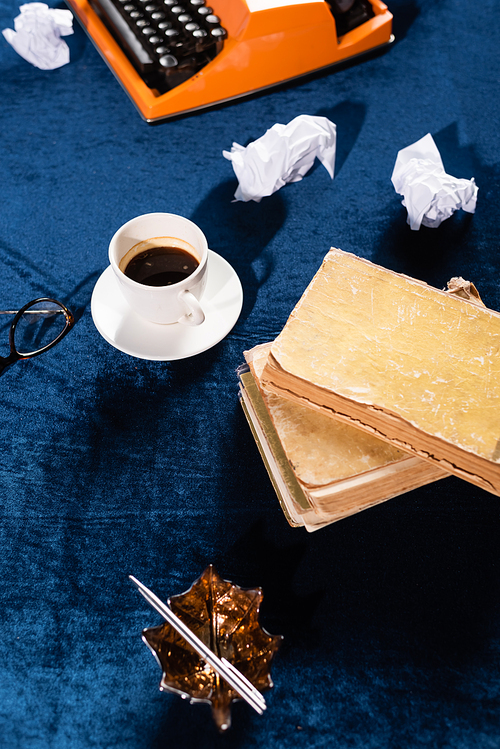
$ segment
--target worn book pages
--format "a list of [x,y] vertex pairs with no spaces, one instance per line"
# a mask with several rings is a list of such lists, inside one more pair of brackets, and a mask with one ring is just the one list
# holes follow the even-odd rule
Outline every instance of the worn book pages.
[[[244,387],[242,397],[249,396],[249,415],[254,427],[261,430],[257,441],[266,454],[263,457],[287,516],[295,524],[304,524],[310,531],[448,475],[441,469],[425,461],[407,454],[384,442],[349,425],[332,419],[314,410],[262,389],[260,381],[272,344],[264,344],[244,353],[250,367],[253,383],[240,374]],[[257,385],[261,398],[259,403],[252,392],[252,384]],[[268,446],[271,456],[265,451]],[[279,482],[283,478],[285,487]],[[311,516],[311,508],[316,516]]]
[[290,525],[294,527],[303,526],[311,532],[332,522],[329,517],[324,517],[318,512],[312,508],[302,488],[299,484],[293,472],[271,421],[266,407],[252,373],[242,365],[238,370],[240,388],[239,393],[239,399],[263,461],[285,516]]
[[395,273],[348,253],[332,248],[273,345],[261,379],[266,388],[361,429],[496,494],[500,493],[500,314],[462,296],[433,288],[420,281]]

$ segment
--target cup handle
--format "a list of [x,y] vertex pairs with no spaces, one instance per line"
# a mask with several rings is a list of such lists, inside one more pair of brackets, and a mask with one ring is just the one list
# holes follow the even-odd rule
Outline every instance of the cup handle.
[[179,298],[187,307],[189,311],[188,313],[179,318],[178,322],[186,325],[195,326],[202,324],[205,319],[205,315],[199,302],[193,294],[188,290],[184,290],[179,293]]

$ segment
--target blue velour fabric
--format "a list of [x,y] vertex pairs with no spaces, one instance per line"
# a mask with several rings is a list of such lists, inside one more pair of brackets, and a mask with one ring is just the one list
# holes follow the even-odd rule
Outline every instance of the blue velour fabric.
[[[76,311],[77,325],[61,344],[42,357],[13,366],[1,378],[0,439],[0,745],[1,749],[168,749],[251,748],[407,749],[421,747],[480,749],[500,747],[500,499],[453,477],[425,487],[311,534],[287,526],[239,406],[235,371],[244,350],[276,336],[332,244],[440,287],[457,274],[475,282],[486,305],[500,310],[499,198],[500,10],[497,0],[391,0],[397,41],[385,55],[249,99],[152,127],[144,123],[82,30],[75,24],[70,64],[54,72],[37,71],[0,38],[0,308],[12,309],[41,294],[58,297]],[[226,339],[204,354],[173,363],[141,361],[112,348],[95,330],[89,309],[93,286],[107,265],[107,245],[116,228],[132,217],[152,210],[179,213],[200,224],[212,248],[235,266],[246,294],[241,318]],[[161,621],[126,579],[131,572],[164,598],[185,591],[210,562],[225,578],[245,587],[263,586],[262,625],[285,639],[273,667],[274,689],[267,694],[268,710],[261,718],[242,702],[233,707],[233,728],[219,737],[207,706],[189,704],[158,689],[160,670],[141,640],[141,630]],[[304,113],[329,117],[338,127],[337,169],[333,182],[321,166],[259,204],[231,202],[237,182],[222,150],[257,139],[269,127]],[[477,179],[479,194],[476,215],[456,214],[438,229],[411,232],[390,178],[398,149],[431,132],[451,175]],[[11,26],[19,4],[0,1],[0,27]]]

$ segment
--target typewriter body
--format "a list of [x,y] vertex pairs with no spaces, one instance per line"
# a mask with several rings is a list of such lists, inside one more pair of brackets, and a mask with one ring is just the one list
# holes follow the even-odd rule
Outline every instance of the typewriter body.
[[154,122],[241,97],[343,62],[389,44],[392,40],[392,15],[380,0],[65,0],[147,122]]

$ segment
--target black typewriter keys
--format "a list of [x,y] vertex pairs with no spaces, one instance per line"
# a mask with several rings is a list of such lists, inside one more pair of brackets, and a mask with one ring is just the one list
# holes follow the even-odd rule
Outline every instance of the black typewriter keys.
[[102,6],[108,1],[116,8],[117,16],[109,12],[104,19],[123,50],[147,86],[161,94],[185,82],[208,64],[222,49],[227,34],[219,17],[208,4],[209,0],[89,0]]

